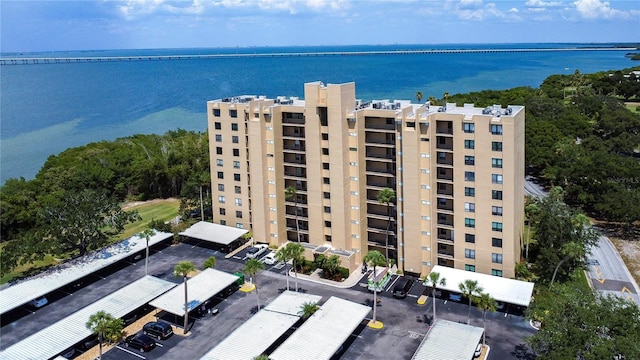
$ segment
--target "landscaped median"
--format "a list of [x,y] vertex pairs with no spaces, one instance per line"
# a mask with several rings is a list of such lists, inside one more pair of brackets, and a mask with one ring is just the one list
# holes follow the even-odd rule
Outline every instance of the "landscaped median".
[[240,288],[239,290],[246,293],[250,292],[256,289],[256,285],[249,282],[245,282]]
[[417,304],[420,305],[424,305],[428,299],[428,296],[423,294],[417,300]]

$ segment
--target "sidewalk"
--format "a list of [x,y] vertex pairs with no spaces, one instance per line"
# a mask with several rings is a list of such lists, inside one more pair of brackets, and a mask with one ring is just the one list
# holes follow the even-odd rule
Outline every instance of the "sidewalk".
[[[360,269],[355,270],[351,273],[349,277],[342,282],[338,282],[321,278],[320,275],[321,270],[319,268],[310,275],[306,275],[298,273],[298,279],[300,279],[312,282],[319,283],[338,288],[349,288],[353,286],[358,284],[360,281],[366,274],[362,274]],[[295,278],[295,273],[292,271],[290,271],[290,276]]]

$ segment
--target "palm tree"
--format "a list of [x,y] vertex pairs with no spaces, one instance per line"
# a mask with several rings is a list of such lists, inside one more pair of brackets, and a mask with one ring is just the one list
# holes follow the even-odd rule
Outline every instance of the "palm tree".
[[102,359],[102,348],[103,340],[105,337],[112,340],[121,336],[124,325],[123,319],[115,318],[112,315],[101,310],[90,316],[86,324],[87,329],[91,330],[94,334],[98,335],[99,345],[99,359]]
[[295,291],[298,292],[298,283],[297,268],[300,262],[302,262],[304,258],[304,247],[299,243],[293,243],[289,242],[284,246],[289,248],[287,251],[293,264],[295,280]]
[[497,310],[497,304],[495,300],[489,294],[485,293],[481,293],[475,300],[476,303],[479,309],[481,309],[483,313],[483,329],[484,327],[483,336],[483,345],[486,345],[486,314],[487,310],[493,312]]
[[291,260],[289,252],[290,248],[288,248],[285,246],[277,250],[276,254],[275,256],[278,262],[283,262],[285,265],[286,287],[288,291],[290,289],[289,280],[289,274],[288,261]]
[[300,243],[299,223],[298,218],[297,196],[297,189],[293,186],[288,186],[285,190],[285,198],[288,200],[294,199],[295,209],[295,218],[296,226],[297,242]]
[[316,302],[309,301],[311,302],[306,302],[302,304],[300,311],[297,313],[304,319],[306,319],[315,313],[320,307]]
[[478,286],[478,282],[475,280],[471,280],[467,279],[459,284],[459,288],[463,295],[468,298],[468,315],[467,326],[470,321],[470,309],[472,300],[477,296],[483,291],[482,287]]
[[422,98],[423,98],[423,93],[420,91],[419,90],[416,94],[416,98],[418,103],[420,103]]
[[433,322],[435,322],[436,318],[436,300],[435,302],[436,294],[436,288],[438,285],[443,286],[447,285],[446,284],[446,279],[444,278],[440,278],[440,274],[438,272],[434,272],[432,271],[426,279],[425,281],[429,287],[430,285],[432,289],[433,314]]
[[183,276],[184,292],[184,312],[185,310],[184,317],[184,323],[183,334],[186,334],[187,330],[188,322],[188,315],[189,311],[188,304],[188,299],[187,278],[190,273],[196,270],[195,265],[190,261],[181,261],[174,267],[174,276]]
[[155,234],[155,230],[150,228],[147,228],[140,233],[139,236],[145,238],[146,240],[146,246],[145,267],[145,275],[148,275],[148,267],[149,247],[149,241],[151,237]]
[[391,221],[391,202],[395,197],[395,190],[388,188],[384,188],[377,193],[377,199],[378,203],[387,205],[387,213],[388,217],[386,233],[385,246],[385,255],[387,263],[387,267],[389,267],[389,255],[388,251],[389,245],[389,232]]
[[258,272],[265,269],[265,265],[257,259],[253,258],[247,261],[244,268],[243,267],[243,272],[249,276],[253,281],[256,291],[257,300],[258,308],[258,312],[260,309],[260,305],[258,289],[257,282],[257,276]]
[[[383,255],[377,250],[372,250],[367,253],[363,260],[366,263],[370,266],[373,266],[373,275],[375,280],[376,272],[376,268],[379,266],[383,266],[387,265],[387,261]],[[375,323],[377,322],[376,318],[377,298],[377,287],[374,283],[374,289],[373,312],[373,317],[372,322]]]

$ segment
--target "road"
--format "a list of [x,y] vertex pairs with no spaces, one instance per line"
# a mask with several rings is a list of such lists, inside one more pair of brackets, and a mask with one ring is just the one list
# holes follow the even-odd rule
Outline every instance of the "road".
[[[588,277],[593,288],[604,294],[609,294],[618,296],[634,302],[640,306],[640,289],[617,251],[609,239],[605,236],[601,235],[598,240],[597,246],[592,246],[590,256],[588,259]],[[546,195],[545,191],[528,177],[525,182],[525,194],[537,197]]]

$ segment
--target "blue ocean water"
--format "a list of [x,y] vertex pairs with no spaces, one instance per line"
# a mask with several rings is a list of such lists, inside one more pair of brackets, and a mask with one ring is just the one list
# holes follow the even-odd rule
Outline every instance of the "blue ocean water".
[[[362,100],[385,99],[415,99],[415,93],[420,90],[426,97],[441,98],[444,91],[451,94],[490,89],[506,89],[518,86],[538,86],[548,75],[573,73],[577,69],[584,73],[633,67],[634,63],[624,56],[625,51],[555,51],[482,53],[372,54],[368,55],[221,57],[207,59],[62,63],[56,64],[0,65],[0,183],[15,177],[33,178],[48,156],[57,154],[67,148],[102,140],[110,140],[138,133],[161,133],[177,128],[202,131],[206,129],[206,101],[236,95],[296,96],[303,97],[303,83],[318,80],[327,83],[356,82],[356,95]],[[115,50],[14,54],[2,54],[1,58],[18,57],[68,57],[240,54],[394,51],[401,50],[446,49],[571,48],[594,45],[588,44],[478,44],[472,45],[393,45],[381,46],[194,49]]]

